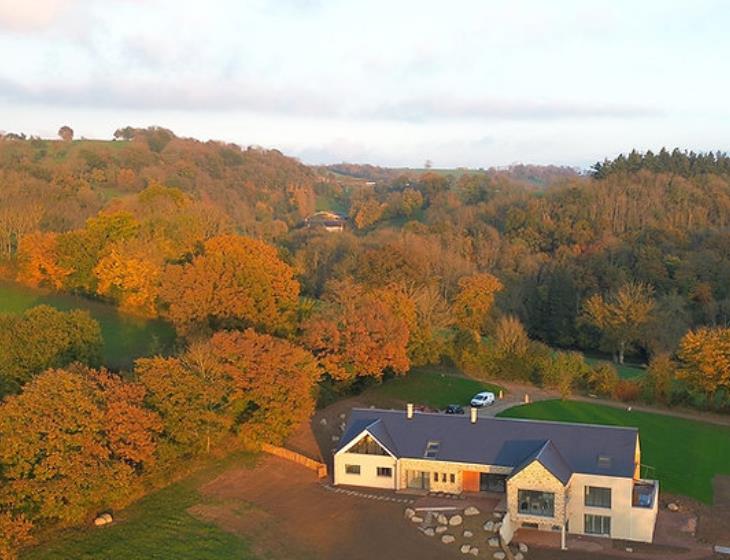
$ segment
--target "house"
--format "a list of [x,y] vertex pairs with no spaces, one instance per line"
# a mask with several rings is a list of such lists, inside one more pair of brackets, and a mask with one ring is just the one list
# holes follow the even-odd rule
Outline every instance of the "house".
[[512,529],[527,528],[561,532],[564,547],[566,533],[594,535],[645,542],[652,542],[658,506],[658,481],[640,479],[640,446],[638,429],[630,428],[515,419],[478,417],[474,408],[468,416],[415,412],[411,404],[405,410],[353,409],[334,455],[334,484],[369,487],[405,491],[460,493],[496,492],[505,494],[506,512],[504,524]]
[[305,226],[308,228],[323,228],[329,232],[340,232],[344,231],[347,221],[347,216],[340,213],[329,211],[320,211],[308,216],[305,220]]

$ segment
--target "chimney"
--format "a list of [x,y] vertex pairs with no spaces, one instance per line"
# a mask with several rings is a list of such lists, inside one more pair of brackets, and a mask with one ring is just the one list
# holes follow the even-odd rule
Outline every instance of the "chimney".
[[414,407],[413,403],[408,403],[406,408],[407,418],[412,420],[414,412]]
[[478,409],[475,407],[470,407],[470,420],[473,425],[477,422],[477,413]]

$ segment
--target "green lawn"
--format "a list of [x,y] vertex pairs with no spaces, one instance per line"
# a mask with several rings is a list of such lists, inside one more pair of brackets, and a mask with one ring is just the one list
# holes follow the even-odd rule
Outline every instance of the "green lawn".
[[247,542],[214,526],[199,521],[187,513],[186,509],[201,501],[197,488],[218,474],[225,466],[229,466],[235,461],[239,463],[252,461],[252,456],[239,454],[191,477],[148,496],[116,515],[116,523],[108,527],[69,530],[59,536],[53,535],[52,542],[30,549],[21,556],[21,560],[97,560],[120,559],[191,560],[218,560],[222,559],[255,560]]
[[130,368],[137,357],[169,352],[172,348],[176,337],[174,329],[169,323],[161,320],[149,320],[121,313],[113,305],[70,294],[48,293],[8,282],[0,281],[0,313],[19,313],[31,307],[43,304],[51,306],[63,311],[74,309],[86,309],[100,324],[103,339],[102,358],[105,366],[115,370]]
[[393,378],[368,390],[370,396],[380,396],[429,406],[435,408],[443,408],[450,404],[468,405],[472,397],[480,391],[491,391],[498,395],[500,387],[466,377],[441,372],[433,368],[424,367],[411,370],[406,376]]
[[619,376],[623,379],[633,379],[642,377],[646,374],[646,370],[638,365],[626,364],[619,365],[609,360],[591,355],[584,354],[585,360],[591,367],[601,363],[609,363],[616,369]]
[[632,411],[583,402],[553,400],[515,407],[502,412],[500,416],[639,427],[642,452],[642,464],[654,467],[655,471],[651,476],[660,480],[662,490],[695,498],[707,503],[712,502],[712,479],[717,474],[730,475],[730,428],[658,414]]

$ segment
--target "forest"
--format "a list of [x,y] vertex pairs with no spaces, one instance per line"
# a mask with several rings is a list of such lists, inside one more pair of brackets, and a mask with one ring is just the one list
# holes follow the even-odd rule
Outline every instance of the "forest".
[[[100,327],[87,313],[40,306],[0,319],[0,559],[10,558],[40,530],[81,524],[103,508],[120,508],[175,477],[187,461],[240,446],[281,441],[321,403],[424,364],[450,364],[479,379],[512,379],[555,388],[566,397],[576,390],[609,398],[730,411],[730,158],[723,153],[635,152],[598,163],[587,173],[557,166],[475,170],[391,169],[348,164],[308,167],[278,151],[182,138],[163,128],[119,129],[113,141],[74,140],[70,128],[54,141],[9,134],[0,139],[0,276],[23,285],[105,301],[127,314],[167,320],[177,331],[178,343],[172,355],[140,357],[129,371],[110,371],[100,359]],[[305,225],[304,219],[318,209],[346,212],[349,226],[342,233]],[[643,376],[623,379],[618,368],[626,362],[642,365]],[[585,355],[606,358],[593,363]]]

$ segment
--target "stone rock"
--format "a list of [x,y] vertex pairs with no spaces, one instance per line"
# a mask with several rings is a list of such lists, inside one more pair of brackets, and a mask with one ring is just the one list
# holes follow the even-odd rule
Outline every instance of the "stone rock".
[[344,420],[346,417],[346,413],[340,413],[339,416],[340,419]]
[[484,532],[485,531],[490,532],[494,532],[494,522],[490,520],[483,525]]
[[424,521],[422,517],[414,515],[415,516],[410,517],[410,520],[414,523],[421,523]]
[[411,519],[415,514],[415,510],[411,508],[406,508],[404,512],[404,515],[406,519]]
[[472,531],[468,530],[464,530],[463,535],[464,538],[472,538],[473,536],[473,535]]
[[501,520],[503,515],[499,512],[493,512],[493,517],[499,520]]
[[496,522],[494,525],[494,532],[499,531],[502,525],[502,522]]
[[101,515],[100,518],[104,520],[106,524],[112,523],[113,522],[113,518],[111,514],[107,513],[105,513]]
[[463,520],[462,516],[457,514],[451,517],[448,522],[450,526],[457,526],[462,524]]
[[441,542],[445,544],[449,544],[454,542],[456,538],[452,535],[448,534],[444,534],[441,538]]
[[465,544],[460,547],[461,554],[467,554],[469,553],[471,549],[471,545],[469,544]]
[[468,506],[464,511],[464,515],[467,516],[472,516],[479,515],[480,513],[479,509],[473,506]]
[[447,525],[448,523],[448,518],[443,514],[439,514],[437,517],[437,522],[441,525]]
[[327,424],[327,419],[323,417],[322,419],[321,417],[320,423],[321,425],[326,426]]
[[435,528],[435,531],[438,535],[439,534],[445,533],[448,529],[448,527],[444,525],[440,525]]
[[424,534],[428,536],[432,537],[436,534],[435,533],[434,529],[429,527],[424,530]]
[[515,555],[514,553],[514,560],[524,560],[524,556],[523,553],[519,552],[518,551]]
[[667,505],[667,509],[670,511],[674,512],[678,512],[680,508],[679,509],[679,505],[673,502],[672,502]]
[[505,554],[505,553],[501,551],[498,551],[493,554],[493,558],[496,560],[504,560],[506,555]]
[[346,425],[344,422],[340,424],[340,431],[344,432],[345,430]]
[[523,543],[519,543],[518,546],[519,552],[525,554],[527,553],[529,549],[527,544]]
[[105,520],[100,517],[98,517],[94,519],[94,525],[98,527],[106,525],[107,523]]
[[333,435],[331,438],[332,441],[334,442],[338,442],[340,438],[338,435]]
[[493,538],[489,538],[487,542],[490,547],[495,547],[493,548],[499,547],[499,539],[496,537],[491,537]]
[[473,546],[470,550],[469,553],[474,556],[478,556],[479,552],[479,550],[478,548]]

